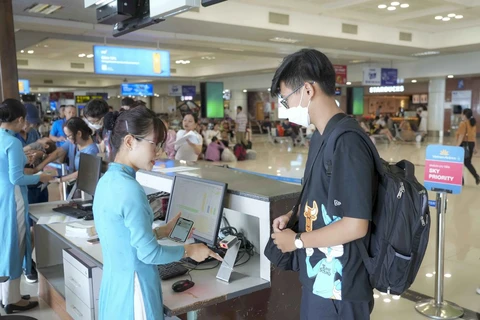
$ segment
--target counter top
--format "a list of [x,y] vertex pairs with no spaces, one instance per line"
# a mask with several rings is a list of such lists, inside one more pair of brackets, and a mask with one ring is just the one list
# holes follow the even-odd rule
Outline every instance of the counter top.
[[[142,171],[141,172],[168,178],[172,180],[176,174],[180,174],[189,175],[205,179],[226,183],[228,184],[228,193],[242,196],[259,200],[271,202],[286,199],[295,198],[299,196],[301,190],[301,186],[277,181],[256,175],[214,165],[195,163],[189,163],[187,164],[172,160],[158,160],[155,165],[154,170],[150,172]],[[175,172],[176,168],[181,171]]]

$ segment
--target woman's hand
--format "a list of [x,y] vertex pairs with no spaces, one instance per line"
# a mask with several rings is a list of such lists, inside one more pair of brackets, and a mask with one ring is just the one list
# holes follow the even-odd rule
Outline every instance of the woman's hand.
[[205,260],[210,257],[211,257],[221,262],[224,260],[221,257],[221,256],[209,249],[206,245],[202,244],[193,244],[189,245],[184,245],[186,256],[186,257],[190,258],[198,262],[201,262]]

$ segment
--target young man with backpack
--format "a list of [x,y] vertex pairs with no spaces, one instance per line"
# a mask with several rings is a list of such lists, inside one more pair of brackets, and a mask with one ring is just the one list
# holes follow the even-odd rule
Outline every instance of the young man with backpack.
[[[275,219],[273,223],[273,243],[285,254],[293,251],[294,258],[290,269],[299,271],[302,288],[302,299],[300,311],[302,320],[339,319],[346,320],[369,319],[373,308],[373,288],[395,295],[400,295],[411,285],[423,259],[428,242],[430,225],[427,191],[414,177],[414,165],[406,161],[391,165],[381,160],[373,144],[357,122],[343,113],[337,106],[334,98],[335,90],[335,71],[327,57],[317,50],[305,49],[286,57],[278,69],[272,82],[271,93],[279,97],[281,105],[286,108],[290,121],[305,127],[313,124],[317,129],[312,137],[305,170],[303,189],[299,201],[292,211]],[[298,230],[290,223],[298,216]],[[273,254],[271,249],[266,248],[265,253]]]

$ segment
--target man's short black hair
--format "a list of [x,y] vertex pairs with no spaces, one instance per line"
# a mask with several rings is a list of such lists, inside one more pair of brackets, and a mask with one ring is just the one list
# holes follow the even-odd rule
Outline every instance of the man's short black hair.
[[134,99],[127,97],[125,98],[123,98],[121,102],[122,106],[126,106],[131,107],[134,105],[135,101]]
[[272,81],[271,94],[274,97],[279,95],[280,91],[280,83],[283,81],[287,86],[293,90],[303,85],[305,82],[314,81],[318,84],[326,96],[335,96],[335,84],[336,80],[334,67],[328,58],[324,54],[317,50],[311,49],[303,49],[286,57],[276,72]]
[[242,106],[237,106],[237,110],[238,108],[241,112],[243,110]]
[[92,118],[99,119],[103,118],[109,111],[109,106],[107,102],[105,100],[101,99],[93,99],[85,106],[84,111],[84,116]]

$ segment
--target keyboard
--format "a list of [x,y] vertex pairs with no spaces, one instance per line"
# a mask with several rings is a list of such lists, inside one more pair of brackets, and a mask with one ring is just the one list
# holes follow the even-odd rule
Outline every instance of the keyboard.
[[92,212],[86,211],[76,208],[68,206],[63,206],[59,207],[53,208],[53,211],[64,214],[71,217],[79,219],[81,219],[88,215],[92,215]]
[[181,276],[187,273],[189,269],[188,269],[178,262],[174,262],[168,264],[162,265],[158,265],[158,269],[160,276],[161,280],[168,280],[177,277]]

